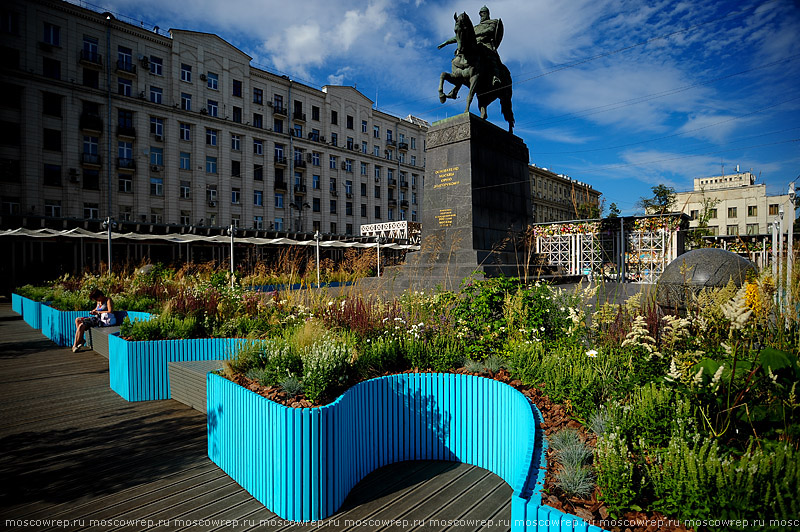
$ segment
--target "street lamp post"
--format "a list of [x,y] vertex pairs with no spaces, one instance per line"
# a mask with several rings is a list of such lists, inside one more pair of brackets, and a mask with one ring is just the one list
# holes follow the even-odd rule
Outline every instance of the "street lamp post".
[[234,240],[236,232],[236,227],[232,222],[227,231],[230,236],[230,265],[231,281],[231,285],[233,288],[235,279],[234,274]]
[[381,273],[380,272],[380,263],[381,265],[380,256],[380,248],[381,244],[385,242],[385,238],[383,236],[379,236],[376,238],[377,260],[377,277],[380,277]]
[[319,231],[317,230],[314,235],[316,251],[316,259],[317,287],[320,288],[320,243],[321,235]]
[[795,219],[795,215],[797,203],[794,181],[789,184],[788,194],[791,204],[791,214],[788,227],[787,244],[787,263],[786,268],[787,284],[789,288],[787,296],[787,315],[791,315],[792,307],[792,293],[791,288],[793,269],[794,254],[793,245],[793,228]]
[[102,225],[103,229],[107,230],[107,245],[108,267],[108,273],[111,274],[112,272],[112,239],[111,235],[112,229],[117,227],[117,223],[109,216],[103,221]]

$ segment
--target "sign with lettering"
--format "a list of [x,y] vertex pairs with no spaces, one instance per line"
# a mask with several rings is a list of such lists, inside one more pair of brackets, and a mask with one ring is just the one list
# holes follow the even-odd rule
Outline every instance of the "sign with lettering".
[[435,217],[438,223],[439,227],[452,227],[455,220],[456,216],[454,209],[450,208],[440,209],[438,213]]
[[460,180],[457,179],[457,174],[460,167],[457,166],[434,171],[434,189],[438,189],[446,187],[460,184]]

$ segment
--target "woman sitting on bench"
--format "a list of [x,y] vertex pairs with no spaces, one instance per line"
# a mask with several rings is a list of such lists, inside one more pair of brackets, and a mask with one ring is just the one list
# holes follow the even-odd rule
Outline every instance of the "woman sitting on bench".
[[92,327],[98,327],[111,326],[116,324],[116,318],[113,309],[113,300],[105,295],[101,290],[95,289],[90,295],[91,299],[97,302],[96,308],[90,312],[91,316],[83,318],[76,318],[75,322],[76,328],[75,340],[71,350],[75,353],[81,348],[86,343],[84,336],[85,331]]

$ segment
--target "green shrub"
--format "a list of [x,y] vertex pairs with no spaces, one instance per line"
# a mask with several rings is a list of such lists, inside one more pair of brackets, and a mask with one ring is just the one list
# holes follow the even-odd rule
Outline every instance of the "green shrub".
[[323,397],[332,397],[348,383],[348,376],[349,363],[353,355],[353,350],[348,344],[330,334],[320,339],[302,353],[303,371],[303,383],[307,398],[312,401],[316,401]]
[[294,397],[302,393],[304,389],[302,382],[293,376],[289,376],[281,381],[280,386],[285,393],[290,397]]
[[610,515],[615,518],[633,507],[637,496],[638,489],[635,471],[635,464],[628,445],[624,438],[613,432],[598,439],[595,450],[595,466],[597,481],[601,494],[601,499],[606,502]]
[[[608,410],[611,426],[615,427],[615,431],[628,441],[636,442],[638,447],[651,448],[666,446],[675,431],[686,432],[687,428],[693,429],[695,425],[690,401],[672,389],[660,386],[654,383],[648,383],[634,390],[625,404],[613,403],[609,405]],[[688,427],[682,423],[689,423]],[[694,433],[696,429],[688,431]]]
[[465,358],[464,343],[449,336],[437,334],[421,340],[408,338],[402,343],[407,363],[411,368],[428,369],[440,372],[448,371],[461,366],[461,362]]
[[403,343],[395,338],[379,337],[362,341],[358,348],[358,355],[353,364],[353,371],[358,378],[364,379],[379,376],[386,372],[398,371],[405,368],[405,361]]
[[554,484],[571,497],[586,498],[590,496],[595,486],[594,478],[589,467],[581,465],[562,465],[561,469],[556,473]]

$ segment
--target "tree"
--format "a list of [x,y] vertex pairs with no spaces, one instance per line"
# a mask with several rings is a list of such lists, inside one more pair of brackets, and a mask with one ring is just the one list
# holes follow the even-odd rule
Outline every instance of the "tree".
[[708,223],[711,218],[712,212],[720,202],[720,199],[706,196],[703,188],[702,192],[703,196],[702,205],[697,217],[697,226],[692,230],[687,233],[689,245],[692,249],[702,248],[708,246],[703,237],[712,235]]
[[608,217],[611,218],[616,218],[620,216],[621,212],[616,203],[612,202],[609,207],[609,213]]
[[644,209],[645,214],[662,214],[670,212],[676,201],[675,188],[660,184],[652,187],[653,197],[641,197],[637,203],[637,207]]

